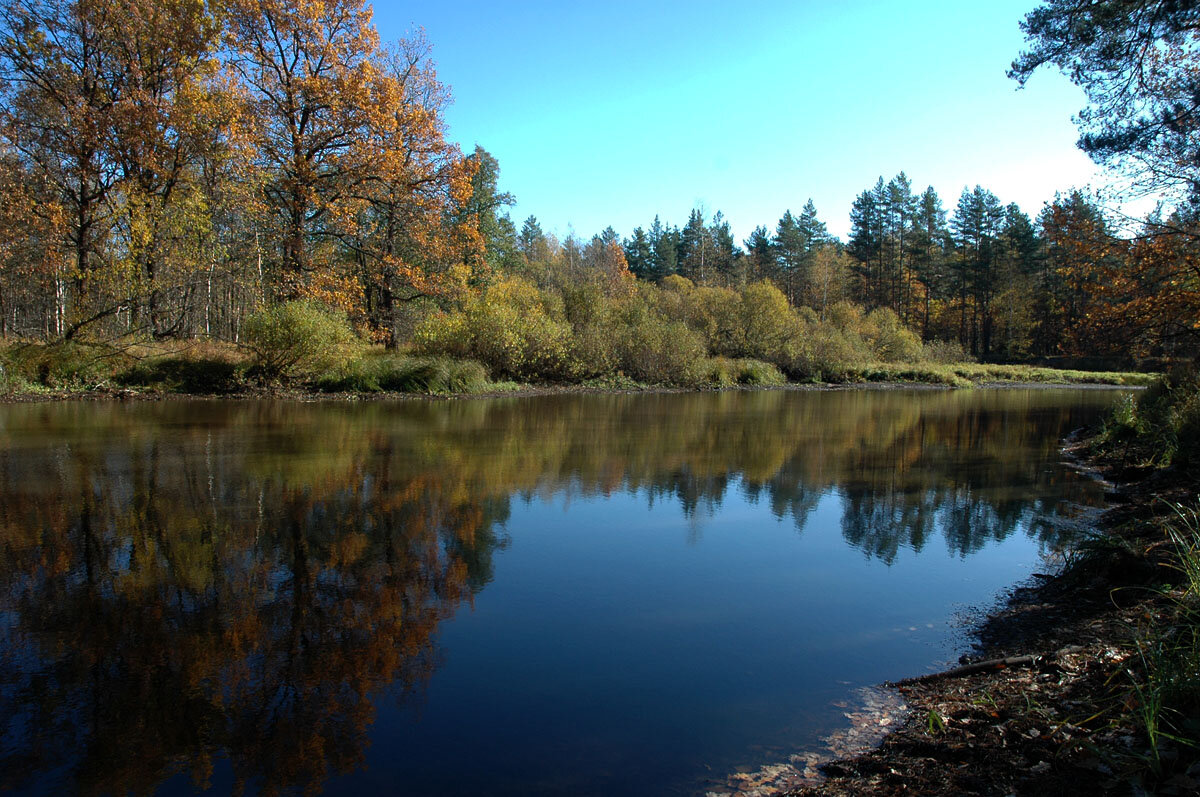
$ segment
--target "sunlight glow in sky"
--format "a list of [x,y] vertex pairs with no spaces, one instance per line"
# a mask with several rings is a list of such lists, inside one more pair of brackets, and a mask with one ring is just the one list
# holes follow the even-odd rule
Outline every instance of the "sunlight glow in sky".
[[1099,170],[1074,146],[1078,135],[1070,118],[1084,105],[1084,95],[1057,72],[1038,73],[1022,91],[1004,72],[1024,44],[1018,24],[1036,0],[914,2],[761,0],[672,2],[619,0],[575,6],[547,0],[454,3],[375,3],[375,21],[385,42],[422,26],[433,45],[440,78],[451,86],[455,102],[447,114],[451,137],[469,151],[478,143],[499,159],[502,188],[517,197],[510,214],[518,226],[531,213],[560,237],[571,230],[586,238],[611,224],[622,237],[655,218],[682,226],[693,206],[726,214],[740,243],[758,223],[773,229],[786,208],[798,212],[810,196],[831,232],[846,237],[852,200],[882,175],[886,181],[903,169],[918,192],[932,184],[951,213],[963,188],[979,184],[1034,216],[1056,192],[1103,183]]

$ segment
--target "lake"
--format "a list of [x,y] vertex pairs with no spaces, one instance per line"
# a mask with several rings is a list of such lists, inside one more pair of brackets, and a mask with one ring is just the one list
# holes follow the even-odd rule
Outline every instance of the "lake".
[[1071,518],[1101,501],[1103,488],[1061,464],[1060,438],[1111,407],[1118,390],[789,391],[555,396],[443,401],[251,401],[79,402],[0,405],[0,789],[29,794],[227,791],[414,794],[695,794],[735,770],[783,760],[845,725],[844,706],[860,687],[934,670],[970,648],[963,618],[994,604],[1005,588],[1045,567],[1043,556],[1070,542]]

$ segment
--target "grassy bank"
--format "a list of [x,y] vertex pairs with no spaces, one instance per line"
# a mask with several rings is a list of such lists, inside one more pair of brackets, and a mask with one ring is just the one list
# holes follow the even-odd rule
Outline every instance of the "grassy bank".
[[275,388],[332,393],[476,394],[510,390],[529,385],[633,389],[656,388],[697,389],[794,384],[905,382],[960,387],[989,382],[1147,384],[1151,377],[1135,373],[1073,371],[973,363],[957,343],[924,342],[889,309],[867,310],[841,301],[820,312],[794,307],[771,282],[754,283],[739,289],[696,286],[676,276],[658,285],[624,282],[607,292],[594,286],[547,289],[509,275],[446,310],[430,304],[412,315],[407,344],[389,350],[371,342],[343,315],[313,301],[268,305],[243,320],[237,344],[224,342],[118,340],[103,342],[75,339],[50,343],[19,341],[0,342],[0,392],[26,394],[114,389],[170,393],[229,394]]
[[246,348],[229,344],[200,342],[101,344],[82,342],[51,344],[11,342],[0,347],[0,396],[50,397],[112,392],[148,394],[233,395],[285,391],[332,394],[367,394],[472,395],[550,389],[648,390],[666,388],[698,390],[738,387],[776,387],[785,385],[894,383],[966,388],[982,384],[1104,384],[1138,386],[1151,383],[1153,376],[1128,372],[1084,372],[1022,366],[924,362],[849,364],[823,380],[813,376],[791,380],[773,364],[751,358],[704,357],[687,367],[694,375],[685,380],[635,378],[620,370],[593,375],[553,380],[522,380],[494,377],[494,372],[478,360],[387,350],[379,346],[353,346],[351,350],[321,356],[320,361],[281,370]]
[[769,387],[790,384],[831,384],[908,383],[960,388],[989,384],[1102,384],[1142,386],[1153,381],[1150,375],[1128,372],[1085,372],[1011,365],[949,364],[923,362],[847,365],[831,378],[790,380],[772,364],[750,358],[705,357],[695,365],[699,375],[686,381],[634,379],[621,371],[573,379],[519,381],[493,377],[490,370],[477,360],[389,351],[377,346],[364,347],[342,360],[333,359],[319,368],[283,377],[270,374],[253,354],[233,345],[215,343],[106,345],[76,342],[68,344],[11,343],[0,352],[0,395],[50,396],[115,391],[157,394],[236,395],[284,388],[303,392],[337,394],[398,393],[432,395],[473,395],[551,387],[634,390],[665,388],[716,389],[744,386]]

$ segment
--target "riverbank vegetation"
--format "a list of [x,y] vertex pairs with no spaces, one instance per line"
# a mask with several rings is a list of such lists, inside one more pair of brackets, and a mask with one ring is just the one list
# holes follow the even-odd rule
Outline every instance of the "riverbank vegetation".
[[429,315],[416,330],[413,343],[400,349],[370,344],[357,337],[345,316],[308,301],[277,304],[248,317],[240,344],[215,341],[99,342],[83,339],[49,342],[13,342],[0,350],[0,394],[66,394],[98,390],[223,395],[281,389],[329,393],[479,394],[521,390],[523,385],[569,385],[606,389],[770,387],[794,383],[908,382],[963,387],[982,383],[1147,384],[1153,377],[1140,373],[1083,371],[965,362],[956,346],[926,346],[886,308],[866,313],[848,302],[832,307],[827,320],[791,307],[778,289],[764,281],[740,291],[697,287],[678,277],[664,287],[630,284],[627,294],[572,303],[569,296],[543,293],[519,277],[500,281],[457,310]]
[[[932,187],[920,192],[903,172],[863,192],[849,209],[852,231],[845,243],[829,234],[812,201],[737,243],[725,216],[693,209],[682,227],[656,219],[622,237],[610,227],[588,238],[547,234],[532,214],[518,227],[507,213],[515,198],[501,189],[499,162],[481,146],[466,154],[445,137],[449,90],[437,80],[430,43],[421,36],[381,43],[364,0],[292,4],[82,0],[69,3],[5,3],[0,18],[0,183],[9,199],[0,210],[0,305],[4,390],[115,384],[225,390],[236,384],[279,383],[333,390],[481,389],[487,381],[693,387],[893,379],[954,385],[997,379],[1127,379],[997,370],[991,364],[1079,354],[1110,366],[1150,368],[1193,351],[1194,290],[1178,283],[1191,243],[1158,234],[1194,224],[1183,211],[1122,229],[1088,196],[1076,190],[1058,197],[1034,218],[979,186],[963,191],[950,215]],[[310,335],[323,352],[281,355],[289,335]],[[1167,284],[1174,302],[1157,302]]]

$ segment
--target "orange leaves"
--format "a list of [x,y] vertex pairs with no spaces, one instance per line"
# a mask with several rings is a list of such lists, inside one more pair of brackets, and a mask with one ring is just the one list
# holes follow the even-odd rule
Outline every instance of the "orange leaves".
[[1071,335],[1074,348],[1080,351],[1107,351],[1142,356],[1152,353],[1170,354],[1175,344],[1194,337],[1193,331],[1200,328],[1200,230],[1178,222],[1167,224],[1149,224],[1143,234],[1131,240],[1113,238],[1085,225],[1069,231],[1062,243],[1071,253],[1059,272],[1080,297],[1079,320]]

